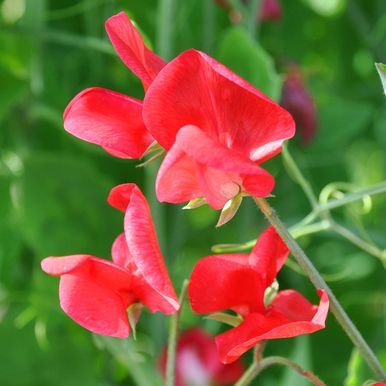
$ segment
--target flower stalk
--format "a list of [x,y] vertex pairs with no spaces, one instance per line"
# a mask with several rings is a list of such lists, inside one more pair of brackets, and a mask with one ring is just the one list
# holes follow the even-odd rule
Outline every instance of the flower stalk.
[[166,379],[165,386],[175,386],[175,373],[176,357],[176,353],[178,337],[178,331],[181,311],[186,297],[187,289],[189,281],[185,279],[182,286],[181,292],[179,298],[180,308],[178,312],[171,316],[170,321],[169,334],[167,354],[166,375]]
[[316,386],[326,386],[326,384],[310,371],[304,369],[296,363],[286,358],[278,356],[273,356],[262,359],[261,361],[254,361],[252,364],[240,379],[234,386],[248,386],[253,380],[257,375],[265,369],[273,365],[281,365],[286,366],[292,369],[302,376],[307,378]]
[[331,310],[336,319],[353,343],[358,349],[370,368],[372,369],[379,379],[386,380],[386,375],[385,371],[375,355],[354,324],[348,316],[342,307],[332,291],[329,287],[326,282],[302,249],[292,236],[269,203],[263,198],[254,198],[257,205],[262,212],[281,237],[292,253],[297,262],[309,278],[314,287],[318,289],[324,289],[327,293],[329,297]]

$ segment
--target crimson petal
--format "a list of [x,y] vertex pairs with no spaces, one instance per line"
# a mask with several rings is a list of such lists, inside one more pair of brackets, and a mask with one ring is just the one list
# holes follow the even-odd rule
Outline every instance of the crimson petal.
[[168,274],[159,246],[151,216],[150,209],[145,197],[135,184],[123,184],[114,188],[110,194],[108,201],[114,206],[121,210],[125,210],[125,215],[124,224],[126,241],[128,249],[128,253],[136,267],[136,276],[139,277],[136,282],[136,292],[140,293],[144,303],[153,311],[159,310],[165,313],[171,313],[176,312],[179,308],[179,303]]
[[192,309],[196,312],[202,314],[215,312],[229,309],[233,309],[243,314],[247,314],[250,312],[264,309],[263,300],[263,295],[264,291],[262,277],[256,270],[252,269],[244,262],[248,260],[248,255],[242,254],[237,255],[216,255],[208,256],[200,260],[196,265],[192,273],[188,289],[188,294]]
[[141,79],[145,90],[146,90],[161,69],[165,66],[166,62],[145,46],[142,36],[124,12],[118,14],[111,17],[107,20],[105,25],[107,33],[116,51],[125,65]]
[[130,329],[126,313],[126,307],[137,299],[132,293],[132,279],[129,273],[108,261],[87,255],[74,255],[62,257],[50,257],[43,260],[41,265],[45,272],[55,275],[61,275],[59,291],[60,303],[65,313],[83,327],[95,333],[123,338],[129,335]]
[[[236,360],[244,353],[261,341],[268,339],[272,339],[289,338],[303,334],[307,334],[315,332],[324,328],[329,306],[329,301],[326,292],[319,289],[320,302],[319,306],[315,306],[310,303],[295,291],[289,290],[280,292],[271,305],[267,314],[253,313],[247,316],[243,323],[236,327],[216,337],[216,342],[221,360],[225,363],[230,363]],[[294,311],[290,309],[294,306]]]
[[282,240],[274,228],[271,226],[260,235],[249,257],[249,263],[258,270],[265,279],[266,283],[266,287],[270,285],[283,265],[289,253],[289,249]]
[[181,54],[162,69],[147,91],[144,102],[144,121],[154,137],[162,146],[168,149],[172,146],[180,129],[188,124],[197,126],[209,136],[216,139],[222,145],[248,157],[254,161],[262,162],[279,151],[283,141],[293,136],[295,132],[295,126],[292,118],[288,112],[222,65],[206,55],[196,50],[190,50]]
[[69,104],[64,113],[64,126],[67,131],[73,135],[88,142],[99,145],[112,155],[122,158],[140,158],[148,147],[154,140],[150,135],[144,125],[142,117],[142,102],[135,99],[113,91],[101,88],[89,88],[78,94]]
[[197,175],[197,167],[195,161],[189,157],[176,145],[174,145],[167,154],[161,165],[157,175],[156,184],[156,192],[159,202],[180,203],[186,202],[198,197],[202,196]]

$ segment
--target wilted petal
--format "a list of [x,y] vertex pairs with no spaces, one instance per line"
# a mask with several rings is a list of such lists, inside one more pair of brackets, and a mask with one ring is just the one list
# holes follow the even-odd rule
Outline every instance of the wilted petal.
[[243,323],[236,327],[216,337],[216,342],[221,359],[225,363],[229,363],[234,361],[251,348],[261,341],[268,339],[273,339],[288,338],[304,334],[312,333],[324,328],[329,306],[328,297],[324,291],[317,291],[321,299],[319,306],[315,306],[310,303],[299,294],[291,290],[280,292],[271,305],[266,315],[259,313],[253,313],[247,316]]
[[116,92],[101,88],[89,88],[78,94],[69,104],[64,113],[64,126],[67,131],[77,137],[91,143],[97,144],[113,155],[122,158],[140,158],[147,148],[154,140],[148,132],[143,122],[142,115],[142,102],[135,99]]
[[[147,126],[156,140],[164,147],[168,149],[173,145],[178,131],[188,124],[197,126],[209,136],[225,146],[256,161],[260,161],[267,158],[267,154],[277,151],[283,141],[293,136],[295,131],[294,123],[289,113],[228,69],[203,53],[194,50],[190,50],[183,53],[164,67],[152,84],[145,96],[143,116]],[[259,151],[258,157],[253,156],[262,147],[267,150]]]
[[188,289],[188,294],[192,309],[196,312],[204,314],[230,309],[236,310],[241,313],[246,314],[253,311],[264,309],[263,300],[263,282],[261,276],[256,270],[252,269],[244,262],[248,260],[248,255],[239,254],[241,255],[214,255],[203,258],[196,265],[192,273]]
[[258,270],[265,280],[265,287],[269,286],[272,282],[283,265],[289,253],[289,249],[282,240],[274,228],[271,226],[260,235],[249,257],[249,263]]
[[157,197],[160,202],[177,203],[181,203],[186,202],[198,197],[202,196],[198,180],[196,162],[189,157],[176,145],[174,145],[167,154],[161,165],[157,175],[156,186],[156,191]]
[[142,80],[143,85],[146,90],[161,69],[165,66],[166,62],[145,46],[142,36],[124,12],[118,14],[109,18],[106,22],[106,31],[116,51],[126,66]]

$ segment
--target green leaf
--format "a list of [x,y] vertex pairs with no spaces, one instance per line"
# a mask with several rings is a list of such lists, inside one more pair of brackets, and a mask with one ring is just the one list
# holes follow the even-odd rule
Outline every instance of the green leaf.
[[220,42],[218,54],[218,59],[232,70],[276,101],[280,98],[282,81],[281,77],[276,72],[272,58],[259,44],[250,37],[244,29],[237,27],[233,27],[228,30],[223,38]]
[[385,95],[386,95],[386,65],[381,63],[376,63],[375,65],[381,79],[382,84]]
[[113,183],[109,181],[94,168],[80,159],[72,158],[57,154],[38,154],[25,159],[24,172],[16,185],[15,196],[19,217],[20,228],[28,242],[38,256],[57,255],[80,253],[87,253],[99,256],[109,257],[111,245],[114,239],[122,229],[123,216],[107,204],[106,200]]

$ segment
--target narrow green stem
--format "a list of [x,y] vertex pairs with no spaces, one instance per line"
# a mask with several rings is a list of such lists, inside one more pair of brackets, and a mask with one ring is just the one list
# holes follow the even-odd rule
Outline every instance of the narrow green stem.
[[368,253],[380,259],[384,264],[386,261],[386,250],[383,251],[376,246],[362,239],[348,229],[334,222],[333,222],[330,229],[334,231],[338,234],[363,250]]
[[301,187],[309,201],[313,210],[317,212],[318,205],[318,201],[316,195],[315,195],[311,186],[307,180],[304,177],[291,155],[287,148],[287,144],[285,144],[282,149],[282,155],[285,165],[291,176]]
[[358,190],[348,194],[345,194],[342,198],[329,201],[324,204],[319,204],[317,211],[321,212],[333,209],[344,206],[348,204],[362,199],[366,196],[372,196],[384,193],[386,193],[386,181],[381,182],[381,183],[367,187],[362,189],[358,189]]
[[251,37],[254,38],[256,37],[258,28],[260,13],[262,2],[262,0],[251,0],[249,8],[246,22],[247,24],[247,29]]
[[274,210],[264,198],[255,198],[255,202],[262,212],[284,241],[292,253],[292,254],[300,266],[307,275],[314,286],[318,289],[324,289],[328,294],[330,301],[330,308],[336,319],[353,343],[361,353],[362,356],[380,380],[386,380],[386,374],[380,363],[375,355],[354,324],[343,309],[336,297],[316,268],[289,232]]
[[158,54],[166,60],[170,60],[173,54],[174,40],[174,32],[175,4],[174,0],[159,0],[158,16],[157,39],[156,43]]
[[248,386],[253,380],[257,375],[265,369],[273,365],[281,365],[286,366],[292,369],[301,375],[307,378],[316,386],[326,386],[326,384],[310,371],[304,369],[296,363],[286,358],[278,356],[273,356],[262,359],[260,362],[255,361],[248,369],[244,374],[242,378],[234,386]]
[[180,308],[178,312],[171,316],[170,323],[168,344],[167,355],[166,375],[166,379],[165,386],[175,386],[175,372],[176,352],[178,337],[178,331],[180,315],[185,299],[188,285],[189,281],[185,279],[183,283],[179,298]]
[[215,18],[215,5],[213,1],[203,0],[202,1],[204,26],[203,27],[203,48],[206,53],[211,54],[213,49],[214,38]]

